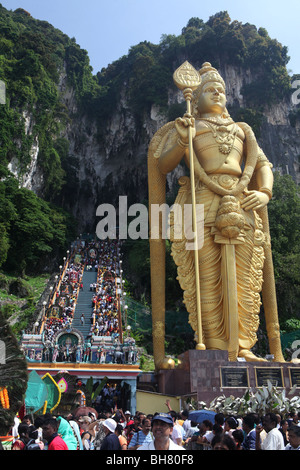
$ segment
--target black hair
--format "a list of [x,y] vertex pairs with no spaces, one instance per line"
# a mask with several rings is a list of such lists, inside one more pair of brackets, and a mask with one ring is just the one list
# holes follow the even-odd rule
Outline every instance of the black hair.
[[141,424],[144,425],[145,423],[145,421],[150,421],[151,424],[151,418],[146,417],[144,418],[143,419]]
[[296,425],[291,424],[288,429],[288,432],[292,432],[293,433],[298,437],[300,437],[300,427]]
[[37,416],[34,421],[34,426],[37,428],[42,427],[43,423],[45,419],[44,416]]
[[215,423],[221,425],[221,427],[224,423],[224,414],[222,413],[217,413],[214,418]]
[[117,424],[116,429],[116,431],[119,432],[117,433],[121,435],[123,431],[123,428],[121,424]]
[[248,426],[251,430],[254,428],[255,421],[255,417],[251,414],[249,414],[245,416],[244,415],[243,420],[244,424]]
[[215,433],[215,435],[220,434],[224,431],[223,430],[222,426],[218,424],[214,424],[212,428],[212,429]]
[[213,426],[213,423],[209,420],[204,420],[203,423],[209,430],[212,430]]
[[24,416],[22,421],[27,420],[27,419],[30,420],[31,423],[33,423],[33,419],[31,415],[27,414],[29,415],[26,415]]
[[236,419],[233,417],[227,417],[225,421],[226,422],[227,422],[231,430],[232,429],[236,429],[238,427],[238,423]]
[[43,427],[46,426],[50,426],[52,427],[57,431],[59,427],[59,425],[58,421],[54,418],[46,418],[43,423]]
[[275,414],[271,412],[267,413],[266,414],[264,417],[265,419],[265,417],[269,417],[270,420],[273,424],[274,422],[276,426],[277,425],[277,421],[278,422],[276,414]]
[[235,429],[232,433],[232,435],[235,440],[236,441],[240,444],[242,444],[244,440],[244,435],[243,431],[239,429]]
[[178,416],[176,412],[174,410],[170,410],[168,413],[172,418],[176,420]]
[[213,450],[215,446],[217,443],[223,443],[228,449],[229,450],[236,450],[236,445],[234,439],[229,436],[230,435],[224,434],[216,434],[212,440],[212,446]]
[[20,437],[24,437],[24,436],[29,434],[29,426],[23,422],[19,424],[18,429],[18,433]]

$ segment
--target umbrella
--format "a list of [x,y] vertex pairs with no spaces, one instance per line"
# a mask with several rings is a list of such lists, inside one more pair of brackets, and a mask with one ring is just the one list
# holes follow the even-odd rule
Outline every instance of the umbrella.
[[208,410],[197,410],[189,412],[189,414],[188,419],[192,421],[197,423],[201,423],[205,420],[210,420],[208,421],[214,422],[214,418],[216,414],[216,412]]
[[82,416],[88,416],[89,413],[94,413],[97,419],[98,415],[98,413],[94,408],[90,407],[80,407],[76,409],[74,415],[77,419]]

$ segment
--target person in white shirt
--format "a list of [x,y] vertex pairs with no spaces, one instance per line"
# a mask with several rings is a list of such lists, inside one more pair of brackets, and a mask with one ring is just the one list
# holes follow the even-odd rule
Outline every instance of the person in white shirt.
[[[283,437],[281,433],[277,428],[277,416],[273,413],[267,413],[262,419],[262,425],[257,425],[255,429],[256,431],[256,450],[285,450],[284,442]],[[261,444],[260,440],[260,434],[264,428],[267,435]]]
[[[188,432],[191,427],[191,420],[189,418],[189,411],[185,409],[186,410],[181,411],[180,416],[183,421],[182,426],[182,427],[185,433],[189,433]],[[186,439],[186,436],[185,437]]]
[[141,446],[136,450],[150,450],[154,451],[165,450],[185,450],[183,447],[176,444],[172,441],[171,437],[173,429],[173,418],[169,414],[163,413],[158,413],[153,417],[152,422],[152,431],[154,440]]
[[173,410],[171,410],[167,413],[172,417],[173,421],[173,429],[172,433],[171,438],[175,444],[180,445],[182,445],[182,443],[184,436],[184,431],[182,427],[177,421],[177,417],[178,417],[177,413]]

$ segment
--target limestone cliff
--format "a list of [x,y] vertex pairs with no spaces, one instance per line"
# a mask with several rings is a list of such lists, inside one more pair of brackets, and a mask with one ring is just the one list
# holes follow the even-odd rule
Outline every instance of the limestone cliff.
[[[185,113],[183,98],[172,82],[172,72],[187,59],[197,68],[206,60],[218,68],[227,85],[228,107],[234,119],[244,120],[253,126],[261,146],[277,170],[284,174],[289,173],[299,183],[300,125],[298,117],[291,126],[290,116],[293,111],[291,81],[286,69],[288,60],[286,48],[270,38],[264,29],[230,20],[226,11],[216,14],[206,23],[197,18],[192,18],[179,36],[164,36],[159,46],[144,42],[131,48],[128,54],[93,76],[89,64],[88,55],[74,41],[45,22],[35,20],[22,11],[9,12],[0,6],[0,43],[3,61],[0,65],[0,78],[6,81],[9,99],[5,107],[0,107],[1,119],[5,119],[5,130],[0,137],[2,144],[1,172],[5,166],[19,181],[20,185],[32,190],[38,195],[70,211],[78,221],[78,231],[94,232],[96,224],[96,210],[99,204],[110,203],[118,208],[118,196],[127,195],[129,204],[147,201],[147,151],[152,136],[163,124]],[[168,192],[171,198],[176,186],[178,177],[186,170],[182,167],[168,177]],[[16,121],[19,127],[11,131]]]
[[[97,125],[86,116],[82,116],[73,120],[67,128],[65,135],[70,144],[70,154],[78,160],[78,185],[73,188],[74,193],[73,204],[70,208],[78,220],[81,230],[93,230],[97,205],[104,203],[111,203],[118,207],[118,196],[127,195],[129,203],[144,202],[147,198],[147,152],[150,141],[155,132],[168,121],[167,115],[156,105],[152,106],[149,113],[144,113],[142,126],[137,127],[134,115],[126,99],[126,89],[123,89],[122,98],[113,112],[103,131],[104,136],[99,143]],[[300,181],[299,161],[300,147],[299,123],[292,127],[289,120],[289,115],[293,106],[291,100],[286,98],[278,103],[269,107],[265,107],[261,120],[258,141],[277,171],[283,174],[291,174],[296,182]],[[251,82],[251,73],[242,69],[227,65],[221,72],[227,85],[229,109],[243,108],[247,106],[241,90],[245,80]],[[183,167],[178,169],[172,174],[168,176],[168,189],[171,194],[175,191],[177,180],[185,171]],[[170,75],[169,106],[182,102],[182,95],[172,88],[172,78]],[[69,89],[66,95],[73,95]],[[71,107],[76,105],[71,101]]]

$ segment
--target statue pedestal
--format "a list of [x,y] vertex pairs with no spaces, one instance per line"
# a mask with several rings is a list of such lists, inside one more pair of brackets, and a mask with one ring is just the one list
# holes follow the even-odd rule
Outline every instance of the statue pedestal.
[[179,356],[180,364],[175,370],[160,370],[157,375],[158,385],[159,392],[167,395],[180,396],[191,396],[198,401],[203,401],[208,404],[215,398],[221,395],[238,397],[242,397],[249,388],[258,388],[263,385],[267,385],[269,379],[273,385],[281,388],[285,388],[288,393],[293,385],[297,384],[298,388],[294,394],[299,395],[300,381],[300,365],[291,363],[265,362],[247,362],[243,361],[229,362],[227,351],[209,350],[202,351],[198,350],[190,350]]

